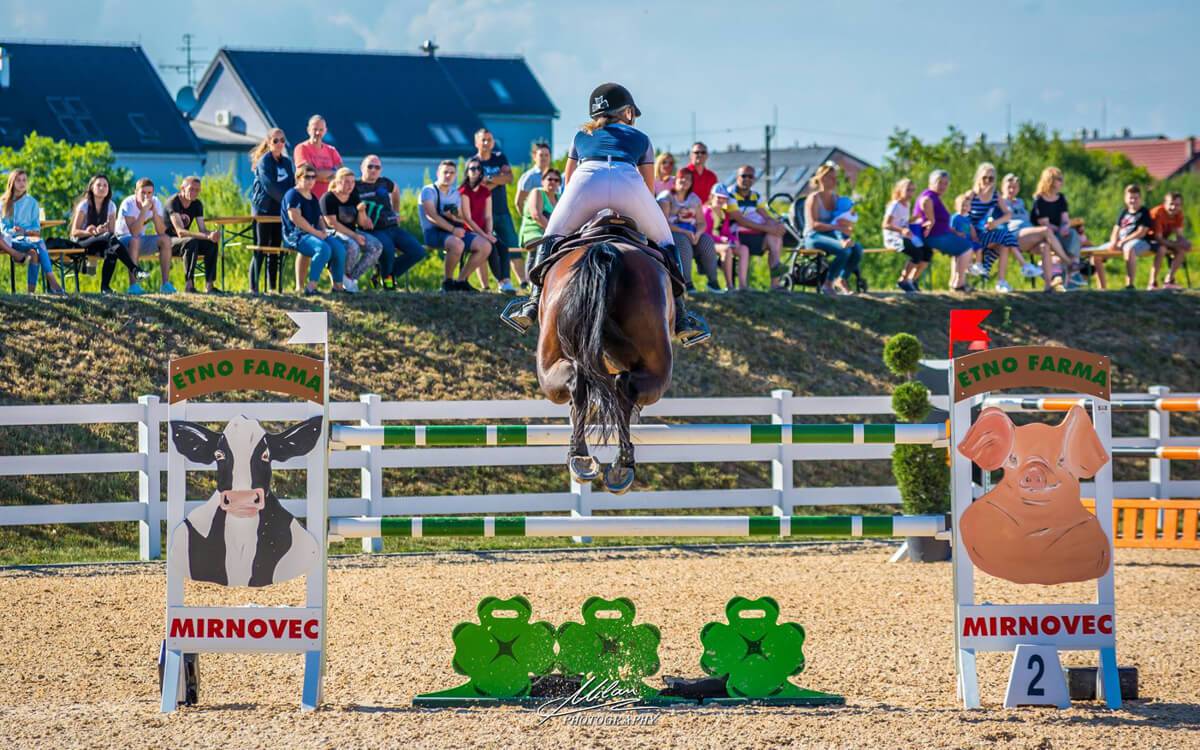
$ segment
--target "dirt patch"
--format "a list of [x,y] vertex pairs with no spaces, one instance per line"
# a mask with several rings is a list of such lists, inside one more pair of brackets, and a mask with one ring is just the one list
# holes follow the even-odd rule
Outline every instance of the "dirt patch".
[[[984,710],[960,710],[954,692],[951,566],[887,564],[887,544],[557,552],[485,553],[339,558],[331,564],[329,669],[323,711],[300,714],[300,656],[202,655],[200,706],[165,717],[157,712],[156,662],[163,619],[165,575],[161,564],[0,570],[0,616],[6,637],[0,643],[0,735],[10,746],[123,747],[275,747],[516,746],[713,747],[752,746],[847,747],[1200,747],[1200,654],[1195,647],[1195,603],[1200,596],[1200,556],[1194,552],[1123,550],[1117,551],[1118,661],[1140,668],[1142,697],[1116,713],[1085,702],[1067,711],[1000,709],[1009,663],[1007,655],[982,654],[979,661]],[[638,620],[662,628],[661,673],[700,675],[700,626],[721,619],[728,597],[772,595],[780,602],[784,619],[805,625],[807,669],[795,680],[804,687],[846,695],[845,708],[717,708],[662,711],[650,727],[571,726],[557,720],[539,726],[537,714],[520,708],[431,710],[411,708],[413,695],[461,684],[451,668],[453,625],[474,618],[474,606],[483,595],[515,596],[530,598],[535,618],[560,623],[575,619],[586,596],[629,596],[638,606]],[[981,601],[1084,601],[1088,586],[1019,587],[979,575]],[[303,586],[295,582],[254,593],[257,604],[298,604]],[[190,604],[229,602],[227,591],[196,585]],[[1066,664],[1088,663],[1083,653],[1064,655]]]

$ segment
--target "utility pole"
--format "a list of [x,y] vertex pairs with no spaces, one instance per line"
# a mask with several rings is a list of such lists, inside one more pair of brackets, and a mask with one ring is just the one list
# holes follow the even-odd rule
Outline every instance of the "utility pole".
[[764,125],[765,147],[764,174],[765,180],[765,198],[769,202],[771,194],[771,141],[777,131],[774,125]]
[[194,87],[195,83],[194,69],[205,64],[198,60],[193,60],[193,52],[202,51],[203,48],[194,47],[192,43],[194,36],[190,33],[182,34],[183,46],[175,48],[185,54],[185,64],[159,64],[160,69],[182,74],[186,76],[187,86]]

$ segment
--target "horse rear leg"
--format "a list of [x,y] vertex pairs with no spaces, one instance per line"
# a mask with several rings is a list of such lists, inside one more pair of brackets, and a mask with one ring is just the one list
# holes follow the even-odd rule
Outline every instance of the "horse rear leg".
[[631,385],[631,373],[624,371],[615,376],[615,384],[621,406],[621,418],[616,427],[619,445],[617,459],[604,470],[603,482],[606,490],[614,494],[623,494],[630,489],[635,478],[635,465],[634,450],[631,438],[630,422],[635,410],[636,402]]
[[580,483],[588,483],[596,479],[600,474],[600,465],[589,453],[586,441],[586,433],[588,421],[588,388],[585,380],[577,375],[571,379],[571,418],[573,429],[568,458],[568,467],[575,480]]

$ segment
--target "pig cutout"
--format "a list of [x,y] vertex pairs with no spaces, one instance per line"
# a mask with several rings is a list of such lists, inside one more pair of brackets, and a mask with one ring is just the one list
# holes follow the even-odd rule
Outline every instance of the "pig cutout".
[[991,407],[984,410],[957,449],[987,472],[1003,467],[1003,477],[994,489],[972,503],[959,520],[958,532],[973,563],[987,574],[1017,583],[1055,584],[1096,579],[1106,574],[1111,564],[1111,545],[1095,515],[1087,511],[1080,502],[1079,478],[1092,476],[1110,460],[1084,409],[1074,405],[1058,426],[1035,423],[1016,427],[1004,411]]

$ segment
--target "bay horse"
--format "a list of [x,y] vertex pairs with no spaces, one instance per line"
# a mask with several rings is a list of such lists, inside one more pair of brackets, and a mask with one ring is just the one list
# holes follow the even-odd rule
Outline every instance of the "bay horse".
[[576,481],[588,483],[601,475],[601,466],[588,452],[588,437],[607,444],[615,437],[619,448],[615,462],[603,468],[603,486],[618,495],[628,491],[635,478],[633,445],[630,436],[630,422],[636,410],[658,401],[670,385],[673,364],[672,341],[675,312],[671,278],[664,264],[634,244],[613,236],[562,250],[545,273],[539,315],[537,366],[539,383],[546,396],[555,404],[570,403],[573,429],[567,465]]

